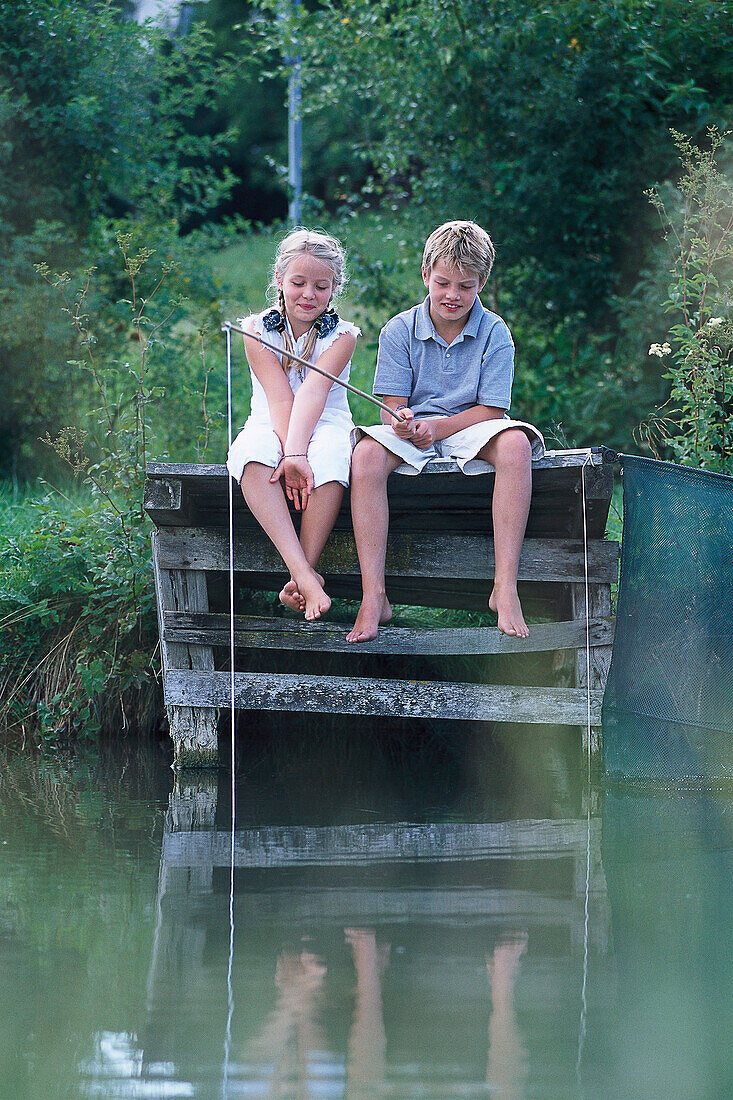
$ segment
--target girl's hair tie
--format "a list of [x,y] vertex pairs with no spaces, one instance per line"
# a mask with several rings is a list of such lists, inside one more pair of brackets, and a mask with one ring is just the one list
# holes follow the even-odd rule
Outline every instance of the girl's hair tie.
[[[282,361],[283,369],[287,372],[294,362],[287,354],[294,351],[293,342],[287,329],[285,317],[284,300],[281,291],[281,309],[274,308],[264,314],[262,319],[263,327],[269,332],[278,332],[282,334],[284,347]],[[335,330],[340,320],[339,316],[334,309],[326,309],[313,323],[301,357],[309,361],[313,352],[316,340],[327,336]]]
[[313,328],[321,339],[335,330],[340,320],[338,313],[333,309],[327,309],[313,322]]
[[275,331],[284,332],[286,325],[284,317],[278,309],[273,308],[263,316],[263,325],[266,330],[271,332]]

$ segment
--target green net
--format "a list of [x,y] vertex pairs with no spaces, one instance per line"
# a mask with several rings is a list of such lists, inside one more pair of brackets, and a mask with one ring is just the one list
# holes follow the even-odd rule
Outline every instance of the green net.
[[620,456],[623,480],[624,518],[618,609],[612,662],[603,703],[603,753],[606,772],[614,777],[680,780],[733,779],[733,477],[631,456]]

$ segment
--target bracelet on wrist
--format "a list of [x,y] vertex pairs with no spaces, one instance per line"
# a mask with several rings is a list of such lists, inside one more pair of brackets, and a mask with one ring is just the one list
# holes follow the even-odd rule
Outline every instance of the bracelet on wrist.
[[301,457],[307,457],[307,453],[297,453],[295,454],[285,454],[284,453],[283,458]]

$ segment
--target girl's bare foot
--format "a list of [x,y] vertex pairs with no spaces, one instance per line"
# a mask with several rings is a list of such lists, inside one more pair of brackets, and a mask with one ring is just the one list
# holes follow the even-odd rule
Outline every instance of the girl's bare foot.
[[520,638],[528,638],[530,633],[524,618],[516,587],[501,588],[495,584],[488,601],[488,607],[498,615],[498,628],[501,633]]
[[392,608],[385,595],[381,594],[373,598],[363,598],[354,625],[346,638],[347,642],[356,643],[376,639],[379,626],[388,623],[392,617]]
[[[280,592],[279,597],[280,602],[284,605],[299,613],[304,613],[306,609],[306,602],[299,590],[296,581],[291,577]],[[323,576],[319,573],[315,573],[322,588],[325,584]]]
[[305,620],[312,621],[317,619],[331,608],[331,601],[323,587],[322,578],[312,569],[309,574],[305,574],[297,580],[297,588],[305,604]]
[[299,613],[304,613],[305,609],[305,601],[298,589],[296,582],[291,578],[284,586],[279,594],[279,601],[285,606]]

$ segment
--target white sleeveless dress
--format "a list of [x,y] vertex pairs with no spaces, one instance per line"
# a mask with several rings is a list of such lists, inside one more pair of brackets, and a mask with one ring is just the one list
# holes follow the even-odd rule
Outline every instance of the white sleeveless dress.
[[[347,391],[335,383],[329,390],[323,411],[315,427],[307,448],[307,457],[314,474],[314,487],[336,480],[346,488],[349,481],[351,450],[350,434],[354,426],[347,399]],[[250,415],[228,451],[227,468],[238,483],[248,462],[257,462],[275,469],[283,455],[281,443],[272,426],[265,390],[250,368],[252,391]],[[348,333],[358,336],[361,330],[349,322],[341,320],[332,332],[316,341],[312,358],[314,362],[343,334]],[[253,330],[279,348],[283,347],[282,333],[264,330],[262,313],[250,318],[238,319],[237,325],[244,328],[247,321],[254,320]],[[308,373],[308,368],[299,368],[296,363],[286,374],[293,393],[297,392]],[[301,355],[307,338],[306,334],[293,342],[295,354]],[[344,381],[349,381],[351,361],[338,376]]]

